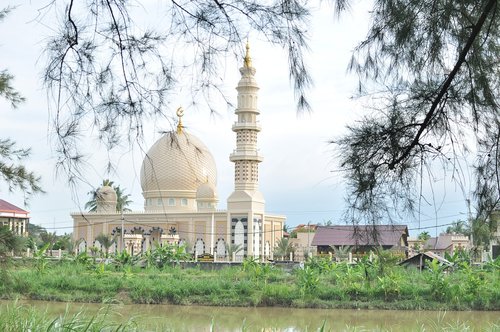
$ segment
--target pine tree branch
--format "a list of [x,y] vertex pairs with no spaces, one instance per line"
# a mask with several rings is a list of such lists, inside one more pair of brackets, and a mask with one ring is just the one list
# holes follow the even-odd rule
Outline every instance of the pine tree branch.
[[409,146],[405,148],[403,153],[398,158],[394,160],[388,165],[389,169],[394,169],[395,166],[407,158],[415,147],[419,144],[419,140],[423,133],[428,127],[435,116],[439,106],[451,85],[455,77],[458,73],[466,59],[472,45],[481,31],[484,24],[488,16],[493,10],[497,3],[497,0],[490,0],[485,7],[480,17],[474,26],[465,46],[460,53],[457,61],[454,67],[441,87],[428,112],[413,140]]

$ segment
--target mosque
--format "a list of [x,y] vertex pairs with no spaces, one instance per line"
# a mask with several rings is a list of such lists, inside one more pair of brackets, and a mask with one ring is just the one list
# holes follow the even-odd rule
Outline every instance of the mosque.
[[257,118],[260,113],[257,107],[258,87],[247,44],[247,50],[243,66],[240,70],[241,78],[236,88],[238,92],[236,113],[237,119],[231,128],[236,134],[236,148],[228,157],[234,164],[234,190],[227,200],[227,210],[217,210],[217,171],[215,162],[209,150],[201,140],[186,131],[182,124],[183,111],[180,107],[177,111],[178,121],[177,129],[166,133],[149,149],[143,161],[140,174],[142,193],[144,200],[144,211],[116,212],[116,192],[107,185],[98,189],[97,212],[71,213],[74,224],[73,238],[79,242],[79,251],[86,250],[92,246],[102,246],[96,238],[102,234],[116,236],[116,240],[110,251],[120,251],[124,249],[133,254],[143,252],[156,244],[171,243],[185,244],[189,251],[198,255],[211,254],[222,259],[227,257],[227,244],[238,245],[242,249],[237,255],[271,258],[273,249],[282,236],[285,216],[266,214],[265,209],[265,200],[259,189],[258,168],[263,159],[257,149],[257,138],[261,128]]

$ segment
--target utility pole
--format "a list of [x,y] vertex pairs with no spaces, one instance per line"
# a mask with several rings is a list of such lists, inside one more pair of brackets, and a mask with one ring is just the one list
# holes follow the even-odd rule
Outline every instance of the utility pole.
[[308,235],[307,248],[307,254],[309,257],[310,251],[310,222],[312,221],[308,221],[307,228]]
[[474,246],[473,237],[473,221],[471,216],[470,199],[468,198],[466,199],[468,211],[468,219],[470,230],[470,234],[471,250]]
[[124,248],[124,220],[123,207],[121,210],[121,249],[123,252]]

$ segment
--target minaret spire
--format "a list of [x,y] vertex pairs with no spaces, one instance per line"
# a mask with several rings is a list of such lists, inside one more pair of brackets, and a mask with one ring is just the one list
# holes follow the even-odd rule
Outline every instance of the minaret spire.
[[252,67],[252,63],[249,50],[250,50],[250,46],[248,41],[247,39],[246,48],[246,54],[244,58],[244,66],[245,68],[249,68]]
[[261,129],[256,117],[260,114],[257,108],[258,86],[254,76],[256,71],[252,64],[249,50],[250,47],[247,41],[243,67],[240,68],[241,78],[237,86],[238,96],[238,101],[237,108],[235,112],[238,117],[232,128],[236,135],[236,149],[230,156],[230,160],[235,163],[235,190],[258,190],[258,164],[264,159],[258,154],[257,143],[257,135]]
[[248,41],[243,65],[240,69],[241,77],[236,88],[238,92],[237,101],[237,108],[235,112],[237,119],[231,128],[236,134],[236,148],[230,155],[230,161],[234,163],[234,190],[227,200],[228,216],[228,222],[231,226],[231,235],[232,243],[241,245],[245,255],[252,255],[258,258],[263,252],[264,244],[263,225],[265,206],[264,198],[259,189],[259,165],[263,158],[259,153],[257,142],[258,134],[261,129],[257,118],[260,113],[257,107],[258,92],[259,88],[255,78],[256,69],[252,65]]

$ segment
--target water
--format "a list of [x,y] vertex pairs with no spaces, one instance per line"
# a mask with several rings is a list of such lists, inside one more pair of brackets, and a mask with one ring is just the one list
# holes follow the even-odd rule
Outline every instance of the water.
[[[210,331],[211,327],[216,331],[284,331],[288,332],[301,331],[315,331],[325,324],[325,331],[371,331],[375,330],[392,331],[441,331],[445,330],[460,331],[482,331],[486,330],[495,331],[500,331],[500,311],[448,312],[426,311],[363,310],[319,309],[302,309],[263,307],[257,308],[235,307],[174,306],[170,305],[111,305],[112,317],[117,321],[125,321],[133,317],[142,330],[157,331],[169,330],[174,331]],[[22,301],[21,303],[34,306],[54,317],[68,310],[75,313],[82,310],[90,315],[102,308],[103,304],[87,304],[34,301]],[[1,301],[0,306],[8,304],[13,302]]]

